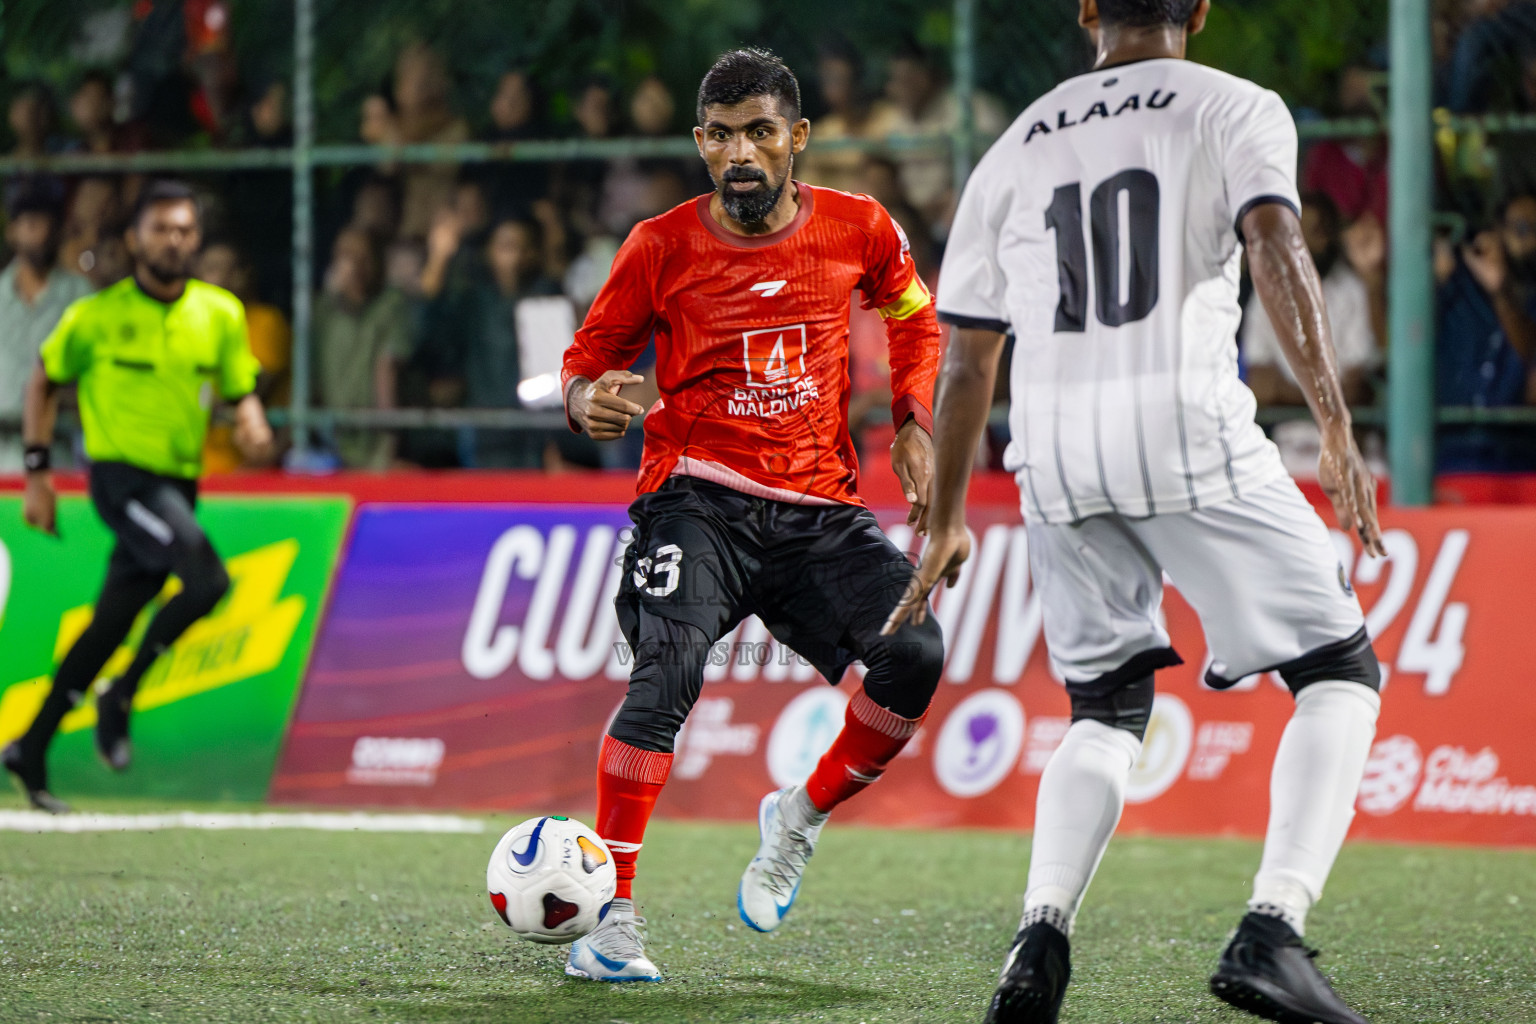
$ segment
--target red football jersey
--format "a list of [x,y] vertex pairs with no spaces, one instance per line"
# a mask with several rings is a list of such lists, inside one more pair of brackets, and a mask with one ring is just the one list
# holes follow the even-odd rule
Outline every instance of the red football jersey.
[[856,493],[858,466],[848,427],[850,294],[857,289],[884,316],[889,343],[893,418],[898,427],[910,416],[929,432],[940,337],[931,297],[914,267],[903,235],[882,206],[871,198],[797,184],[800,209],[791,224],[769,235],[743,238],[714,221],[707,194],[636,226],[617,254],[612,271],[564,359],[563,382],[630,367],[655,333],[659,400],[647,414],[638,494],[654,490],[674,473],[709,479],[751,494],[794,502],[863,504]]

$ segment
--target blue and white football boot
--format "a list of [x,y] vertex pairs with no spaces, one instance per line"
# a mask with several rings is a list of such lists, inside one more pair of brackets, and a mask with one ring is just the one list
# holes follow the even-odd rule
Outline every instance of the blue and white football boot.
[[632,899],[615,898],[596,929],[572,943],[564,973],[570,976],[605,982],[658,982],[662,979],[656,966],[645,956],[643,947],[645,919],[636,913]]
[[738,908],[741,919],[750,927],[760,932],[769,932],[777,927],[796,899],[806,866],[828,815],[816,810],[801,785],[768,793],[760,803],[759,818],[761,845],[743,875],[738,892]]

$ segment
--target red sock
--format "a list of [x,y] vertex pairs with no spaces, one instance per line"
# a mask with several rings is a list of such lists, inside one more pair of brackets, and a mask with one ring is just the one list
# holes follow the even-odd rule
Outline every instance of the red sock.
[[831,747],[822,757],[806,784],[807,793],[818,810],[826,812],[874,782],[920,727],[926,714],[915,719],[904,718],[875,703],[861,688],[848,704],[843,728]]
[[608,846],[613,856],[617,875],[616,898],[632,898],[632,884],[647,822],[670,771],[674,754],[645,750],[605,735],[601,748],[597,781],[598,798],[595,830]]

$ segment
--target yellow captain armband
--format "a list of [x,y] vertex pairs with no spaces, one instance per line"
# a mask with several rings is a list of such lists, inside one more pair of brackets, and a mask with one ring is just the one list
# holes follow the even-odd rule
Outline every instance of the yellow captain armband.
[[919,312],[933,302],[932,297],[920,277],[914,273],[912,280],[902,294],[895,301],[877,310],[883,318],[890,319],[904,320]]

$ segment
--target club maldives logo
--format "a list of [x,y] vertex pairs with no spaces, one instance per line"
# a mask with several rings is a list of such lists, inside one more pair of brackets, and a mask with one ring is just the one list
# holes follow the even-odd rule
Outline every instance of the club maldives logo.
[[1419,746],[1410,736],[1395,735],[1375,743],[1368,758],[1361,784],[1357,804],[1360,809],[1372,815],[1387,815],[1399,809],[1412,795],[1417,787],[1422,766],[1422,756]]
[[1370,753],[1357,801],[1360,809],[1374,815],[1388,815],[1400,809],[1412,798],[1412,809],[1417,812],[1536,816],[1536,786],[1512,783],[1499,773],[1500,758],[1489,746],[1475,752],[1458,745],[1439,745],[1426,757],[1422,757],[1417,743],[1406,735],[1395,735],[1377,742]]
[[1132,804],[1150,801],[1166,792],[1180,776],[1189,758],[1194,737],[1193,717],[1186,704],[1178,697],[1168,694],[1158,694],[1155,699],[1139,757],[1132,769],[1126,786],[1125,801]]
[[770,774],[776,785],[782,788],[806,782],[821,757],[832,744],[841,730],[848,698],[840,690],[824,687],[819,687],[804,692],[788,703],[780,714],[769,737],[767,748],[767,762]]
[[952,710],[941,729],[934,753],[934,771],[939,784],[950,794],[959,797],[976,797],[991,791],[1011,772],[1020,754],[1025,733],[1025,710],[1012,695],[1000,689],[987,689],[968,697]]

